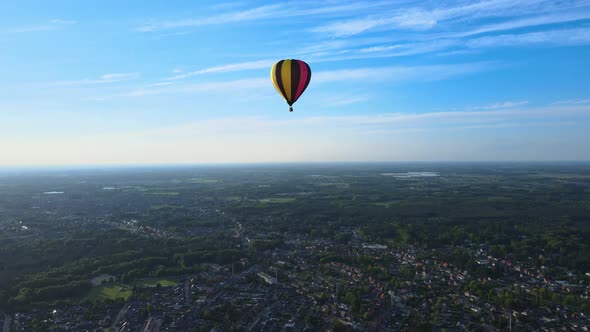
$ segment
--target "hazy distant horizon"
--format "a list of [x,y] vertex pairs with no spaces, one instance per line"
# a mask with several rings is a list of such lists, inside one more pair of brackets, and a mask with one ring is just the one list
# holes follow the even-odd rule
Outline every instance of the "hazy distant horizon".
[[50,170],[99,170],[122,169],[169,169],[177,168],[181,169],[192,168],[261,167],[267,166],[272,167],[307,166],[312,167],[331,166],[335,167],[342,166],[385,166],[390,165],[394,166],[403,165],[431,165],[435,166],[454,165],[508,165],[512,164],[531,165],[590,165],[590,159],[585,160],[466,160],[452,161],[446,160],[382,161],[312,161],[300,162],[296,161],[290,162],[253,162],[245,163],[233,162],[221,163],[194,163],[176,164],[172,163],[150,164],[89,164],[67,165],[28,165],[14,166],[0,165],[0,171],[17,171],[21,170],[25,171]]

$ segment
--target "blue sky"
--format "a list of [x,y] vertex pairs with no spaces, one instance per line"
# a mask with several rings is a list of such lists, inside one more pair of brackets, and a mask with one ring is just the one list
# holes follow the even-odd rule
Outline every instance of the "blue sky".
[[[87,2],[57,1],[2,1],[0,11],[0,165],[52,165],[318,161],[481,160],[590,160],[590,1],[497,0],[479,1],[247,1],[225,2],[185,1],[113,1]],[[291,114],[269,79],[270,65],[283,58],[297,58],[309,63],[313,72],[311,83]]]

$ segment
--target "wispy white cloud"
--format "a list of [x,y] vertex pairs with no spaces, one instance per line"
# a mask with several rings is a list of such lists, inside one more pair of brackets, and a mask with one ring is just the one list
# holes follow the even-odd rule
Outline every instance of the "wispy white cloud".
[[[506,35],[502,37],[488,36],[477,38],[467,38],[478,35],[525,28],[542,26],[590,19],[590,5],[573,11],[579,3],[574,1],[574,5],[564,7],[572,10],[564,12],[562,7],[554,13],[510,20],[504,22],[479,26],[475,24],[461,24],[449,30],[464,29],[463,26],[476,26],[463,32],[427,33],[417,33],[398,36],[396,42],[379,41],[377,37],[357,39],[344,38],[322,42],[317,46],[311,46],[304,49],[309,51],[308,56],[315,60],[340,61],[368,58],[379,58],[404,56],[444,51],[438,54],[444,56],[471,53],[475,52],[469,48],[483,47],[488,44],[499,47],[537,45],[542,46],[587,44],[588,31],[584,27],[576,29],[559,30],[552,26],[548,30],[531,32],[527,34]],[[345,21],[331,22],[311,30],[325,33],[338,37],[349,37],[371,31],[380,31],[398,29],[403,29],[400,18],[416,17],[416,22],[420,22],[419,18],[425,15],[423,11],[409,10],[403,14],[397,14],[392,17],[379,18],[367,17]],[[434,11],[432,12],[443,17],[455,17],[457,13],[450,10]],[[466,6],[461,8],[459,12],[473,10],[480,7]],[[505,4],[511,8],[511,4],[501,1],[495,5]],[[546,4],[551,2],[543,2],[539,5]],[[429,24],[425,24],[422,28],[426,28]],[[468,16],[473,21],[475,17]]]
[[136,28],[137,31],[142,32],[150,32],[162,30],[210,25],[214,25],[230,23],[234,22],[247,21],[270,17],[280,9],[283,7],[279,4],[274,4],[272,5],[266,5],[250,9],[206,17],[159,22],[154,22],[146,24]]
[[242,79],[230,81],[220,82],[210,82],[206,83],[190,84],[181,88],[186,92],[218,92],[237,91],[241,89],[247,90],[250,89],[259,89],[263,87],[268,87],[269,83],[269,78],[250,78],[248,79]]
[[77,24],[78,22],[74,20],[58,19],[53,19],[46,23],[44,23],[31,25],[18,27],[6,30],[7,32],[16,33],[20,33],[39,32],[57,30],[62,28],[65,26]]
[[15,28],[8,30],[9,32],[20,33],[36,32],[47,31],[56,30],[58,27],[54,25],[46,24],[42,24],[40,25],[34,25],[26,26]]
[[590,29],[584,28],[551,30],[518,34],[510,34],[481,37],[469,39],[458,38],[444,39],[435,39],[427,41],[411,43],[380,44],[357,48],[343,49],[334,49],[321,53],[308,55],[315,62],[334,61],[340,61],[371,58],[381,58],[398,57],[438,52],[442,56],[472,54],[476,52],[476,48],[494,47],[531,46],[555,46],[584,45],[590,43]]
[[296,54],[305,55],[314,55],[329,54],[334,51],[337,50],[363,46],[383,43],[392,42],[391,38],[366,38],[362,39],[330,39],[319,41],[315,41],[296,50]]
[[368,95],[344,95],[342,96],[333,96],[323,99],[320,103],[329,107],[333,107],[349,105],[358,103],[365,102],[370,99]]
[[[347,37],[370,31],[381,31],[394,29],[425,30],[444,22],[461,22],[450,29],[445,27],[447,31],[471,26],[472,28],[462,32],[426,33],[416,33],[404,36],[387,36],[364,38],[322,39],[292,52],[313,62],[342,61],[360,59],[398,57],[439,52],[438,55],[445,56],[474,53],[474,49],[495,46],[499,47],[537,45],[572,45],[587,44],[587,30],[545,31],[515,35],[493,36],[471,39],[465,38],[477,35],[529,27],[576,21],[590,18],[589,5],[583,0],[570,0],[557,4],[552,0],[533,1],[529,0],[488,0],[472,2],[425,4],[408,6],[405,2],[383,1],[367,3],[355,2],[336,4],[332,1],[272,4],[193,19],[150,22],[137,30],[147,32],[203,25],[220,24],[261,19],[330,14],[326,24],[313,28],[312,31],[321,32],[334,36]],[[276,59],[268,60],[248,61],[211,67],[185,73],[179,73],[167,80],[177,80],[207,74],[269,68]],[[517,16],[526,17],[477,27],[476,20],[488,17],[505,19]],[[528,16],[535,12],[537,16]],[[339,20],[341,16],[348,19]],[[241,8],[243,3],[237,3]]]
[[183,79],[199,75],[215,73],[222,73],[240,71],[246,70],[257,69],[270,68],[274,64],[275,60],[260,60],[256,61],[237,63],[219,66],[211,67],[174,76],[169,78],[169,80],[176,80]]
[[411,43],[381,44],[358,48],[344,49],[336,49],[315,55],[307,56],[316,62],[353,60],[357,59],[398,57],[439,52],[437,55],[443,56],[471,54],[478,52],[476,49],[491,47],[516,47],[539,46],[545,47],[585,45],[590,44],[590,28],[572,28],[570,29],[550,30],[516,34],[508,34],[487,36],[468,39],[462,38],[434,39],[427,41]]
[[440,52],[436,53],[436,56],[450,56],[461,55],[478,54],[479,52],[478,50],[470,49],[460,49],[456,50],[452,50],[450,51]]
[[156,87],[169,86],[175,83],[171,82],[157,82],[159,83],[154,83],[147,86],[150,87]]
[[476,63],[453,64],[445,65],[415,66],[410,66],[406,67],[400,66],[376,67],[372,67],[326,71],[315,74],[312,79],[314,83],[323,83],[327,82],[340,81],[344,82],[348,81],[357,83],[354,80],[375,81],[384,81],[423,80],[427,81],[436,80],[440,80],[460,75],[484,71],[492,68],[495,64],[488,62],[478,62]]
[[535,127],[545,126],[558,127],[574,125],[577,123],[573,121],[553,121],[549,122],[545,121],[535,121],[533,122],[510,122],[494,124],[485,124],[471,125],[459,126],[448,128],[453,130],[462,129],[487,129],[510,128]]
[[572,29],[569,29],[546,31],[517,34],[506,34],[482,37],[470,40],[467,43],[467,47],[473,48],[496,47],[522,46],[527,45],[584,45],[590,43],[590,28],[576,28]]
[[105,74],[100,77],[101,82],[102,81],[116,81],[134,79],[139,77],[139,73],[113,73],[109,74]]
[[324,33],[332,35],[338,37],[346,36],[350,36],[362,33],[370,30],[382,25],[386,24],[391,21],[385,19],[365,18],[363,19],[353,19],[345,21],[339,22],[330,23],[312,29],[311,31],[319,33]]
[[404,43],[389,45],[381,45],[364,48],[351,52],[354,54],[372,54],[373,56],[386,57],[392,57],[414,55],[434,52],[451,48],[451,47],[461,45],[461,41],[450,39],[443,39],[441,40],[434,40],[426,42],[412,43]]
[[[312,75],[312,81],[314,85],[335,82],[339,82],[343,84],[357,84],[361,81],[366,83],[408,81],[428,81],[443,80],[456,76],[470,74],[492,69],[497,64],[489,62],[476,62],[474,63],[423,66],[406,66],[366,67],[349,69],[318,71]],[[173,82],[163,82],[149,85],[124,93],[107,96],[91,97],[95,99],[105,100],[120,97],[141,97],[155,95],[181,93],[225,93],[229,91],[235,91],[249,93],[253,90],[266,89],[270,87],[269,78],[245,78],[236,80],[177,84],[161,84]],[[103,83],[104,79],[99,80],[86,80],[66,82],[62,82],[61,85],[89,84]]]
[[73,86],[90,85],[112,83],[137,79],[140,77],[140,73],[110,73],[102,75],[97,79],[85,79],[79,80],[59,81],[53,82],[49,85],[58,86]]
[[552,104],[556,105],[577,105],[590,104],[590,99],[571,99],[567,100],[563,100],[557,101]]
[[329,15],[339,13],[347,13],[363,11],[384,6],[391,5],[391,1],[356,2],[341,4],[335,4],[329,1],[316,3],[306,2],[300,4],[296,3],[286,3],[266,5],[247,9],[195,18],[163,21],[153,21],[136,28],[135,30],[141,32],[150,32],[173,29],[242,22],[273,18],[298,17],[314,15]]
[[369,11],[380,10],[383,8],[394,7],[402,2],[389,0],[381,1],[355,1],[347,3],[342,3],[334,4],[337,2],[328,0],[328,1],[321,2],[317,1],[300,2],[298,7],[296,2],[292,4],[296,6],[287,7],[283,13],[284,16],[297,16],[320,15],[343,14],[353,14],[357,15]]
[[372,31],[398,30],[424,30],[432,28],[444,22],[459,22],[470,21],[487,17],[508,17],[528,15],[532,13],[543,14],[548,13],[549,15],[540,16],[495,24],[486,26],[463,34],[468,35],[519,28],[580,20],[588,18],[588,12],[580,12],[580,8],[587,10],[588,4],[583,1],[568,1],[557,6],[553,0],[538,1],[520,0],[515,1],[499,0],[490,0],[471,3],[462,3],[458,6],[442,7],[431,9],[417,7],[393,9],[388,12],[366,17],[350,19],[327,23],[311,29],[311,31],[339,37],[350,36]]
[[360,18],[356,18],[327,23],[311,29],[312,32],[328,34],[337,37],[343,37],[356,35],[375,30],[391,30],[395,29],[422,30],[430,29],[437,24],[437,16],[432,12],[419,8],[409,8],[401,10],[398,9],[389,15],[383,16],[371,16]]
[[407,11],[403,12],[389,20],[386,24],[392,24],[397,27],[402,28],[420,30],[429,29],[436,25],[438,20],[437,15],[433,15],[433,13],[420,9],[412,8]]
[[71,25],[76,24],[79,22],[75,20],[65,19],[61,19],[57,18],[51,20],[50,23],[54,24],[67,25]]
[[571,126],[577,123],[574,121],[526,121],[528,122],[520,121],[517,122],[513,121],[508,122],[494,123],[470,124],[465,125],[461,124],[454,124],[441,127],[414,126],[405,128],[398,127],[390,128],[371,129],[364,131],[364,134],[371,135],[375,134],[379,135],[411,133],[439,132],[450,131],[456,132],[459,130],[486,129],[518,128],[537,127],[554,127],[552,128],[567,126]]
[[[410,43],[387,45],[378,45],[354,49],[347,49],[335,50],[317,53],[316,50],[320,49],[337,48],[344,45],[350,45],[347,43],[341,43],[337,42],[332,45],[322,45],[317,48],[304,48],[311,53],[301,52],[296,52],[308,60],[318,63],[357,59],[383,57],[394,57],[428,53],[446,49],[459,44],[459,40],[446,40],[435,40],[430,42],[416,43]],[[224,73],[262,69],[269,69],[278,59],[267,59],[263,60],[259,60],[228,64],[210,67],[194,71],[183,73],[177,70],[174,71],[177,75],[167,78],[169,81],[179,80],[201,75],[208,74]]]
[[371,53],[389,51],[394,50],[398,50],[404,48],[404,44],[397,44],[395,45],[387,45],[373,46],[359,49],[357,53]]
[[518,19],[500,23],[490,25],[486,25],[469,31],[453,34],[453,36],[458,37],[472,36],[479,34],[502,31],[546,25],[590,19],[590,11],[584,11],[580,12],[571,12],[538,16],[521,19]]
[[474,109],[490,110],[501,109],[511,108],[515,107],[522,106],[529,104],[529,102],[527,101],[519,101],[515,102],[511,101],[506,101],[504,102],[500,102],[489,105],[482,106],[478,106],[471,108]]
[[231,9],[244,6],[244,2],[233,1],[231,2],[225,2],[217,3],[208,7],[211,9],[214,10],[224,10]]
[[249,132],[259,133],[261,129],[269,133],[283,133],[291,130],[304,131],[313,128],[339,128],[350,134],[357,132],[398,130],[411,131],[429,131],[444,130],[453,128],[464,129],[501,127],[518,124],[526,125],[528,123],[558,125],[564,121],[570,121],[580,116],[590,116],[590,108],[579,106],[546,106],[530,109],[491,110],[477,111],[451,111],[416,113],[385,113],[368,115],[322,116],[310,116],[291,119],[276,119],[265,117],[237,117],[211,118],[175,126],[142,131],[133,133],[134,137],[151,136],[162,137],[196,133],[206,134],[224,132],[230,132],[241,138]]
[[409,125],[436,125],[438,128],[450,125],[463,126],[469,124],[495,124],[505,121],[512,121],[516,119],[535,119],[551,121],[555,119],[564,119],[568,117],[585,116],[590,116],[590,108],[586,106],[544,106],[546,107],[530,108],[526,109],[515,107],[508,109],[490,109],[478,111],[449,111],[418,113],[387,113],[372,115],[334,116],[309,117],[295,121],[302,123],[318,125],[330,124],[370,126],[378,126],[403,125],[405,129]]
[[154,86],[155,85],[147,86],[144,88],[136,89],[126,93],[110,96],[104,98],[123,97],[139,97],[164,94],[177,93],[201,93],[205,92],[210,93],[225,93],[228,91],[245,91],[267,87],[269,83],[268,79],[260,78],[249,78],[229,81],[197,83],[193,84],[182,84]]

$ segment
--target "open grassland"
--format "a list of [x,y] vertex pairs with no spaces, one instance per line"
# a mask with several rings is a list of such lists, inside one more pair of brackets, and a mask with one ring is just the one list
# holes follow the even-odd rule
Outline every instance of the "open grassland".
[[126,300],[132,295],[132,291],[130,287],[119,283],[115,284],[104,285],[93,287],[87,297],[91,302],[107,299],[115,300],[121,298]]
[[162,287],[175,286],[178,284],[176,281],[168,279],[144,279],[146,280],[141,280],[135,283],[137,286],[144,287],[154,287],[158,285],[159,283]]
[[214,184],[219,182],[219,180],[215,179],[207,179],[195,178],[190,180],[191,183],[209,184]]

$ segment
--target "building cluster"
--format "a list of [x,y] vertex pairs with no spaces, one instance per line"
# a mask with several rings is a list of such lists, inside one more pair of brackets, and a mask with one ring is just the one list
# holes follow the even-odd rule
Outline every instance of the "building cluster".
[[[445,249],[428,250],[411,247],[396,249],[380,244],[361,243],[356,235],[346,244],[294,235],[277,247],[258,252],[231,265],[207,264],[207,271],[177,277],[178,283],[174,286],[136,286],[131,297],[125,302],[64,306],[14,314],[11,331],[28,331],[37,326],[49,327],[58,331],[103,331],[109,328],[120,331],[179,331],[195,329],[208,330],[283,331],[308,331],[342,329],[363,331],[370,330],[392,331],[413,329],[423,324],[434,329],[496,331],[516,327],[527,330],[558,330],[587,331],[590,326],[590,317],[574,303],[565,305],[559,300],[569,296],[579,299],[589,299],[590,287],[570,274],[566,280],[553,280],[544,273],[545,267],[530,266],[504,258],[494,257],[483,248],[472,245],[465,245],[478,269],[499,269],[503,273],[497,277],[482,277],[480,273],[456,266],[437,257],[444,256]],[[267,233],[248,232],[243,224],[237,224],[236,236],[241,237],[245,249],[254,239],[269,238]],[[323,260],[327,253],[336,251],[342,253],[335,259]],[[547,292],[553,293],[553,298],[547,298]],[[528,305],[514,305],[519,301]]]
[[[127,301],[105,301],[98,304],[59,305],[4,316],[4,332],[40,330],[69,331],[181,331],[194,329],[207,330],[284,331],[309,331],[337,329],[395,331],[427,326],[433,329],[495,331],[516,327],[526,330],[558,330],[587,331],[590,327],[590,317],[579,303],[588,303],[590,295],[590,273],[581,278],[566,270],[561,271],[560,278],[549,277],[560,267],[519,262],[509,257],[495,257],[487,247],[467,243],[461,249],[469,254],[473,268],[460,267],[441,258],[450,255],[457,248],[427,249],[412,247],[392,248],[380,243],[364,243],[356,228],[342,227],[339,232],[351,235],[345,242],[299,234],[286,234],[249,227],[254,223],[239,222],[234,218],[225,218],[232,221],[233,234],[240,239],[245,258],[229,265],[207,264],[208,271],[174,277],[179,282],[174,286],[134,287],[132,296]],[[69,225],[118,228],[129,232],[156,238],[180,239],[196,232],[206,234],[209,226],[198,227],[187,233],[175,232],[156,225],[148,225],[135,219],[117,219],[110,215],[101,215],[98,219],[62,217],[56,219],[56,228],[67,230]],[[16,220],[0,226],[16,236],[27,236],[36,232],[35,227]],[[219,209],[209,207],[198,210],[203,217],[227,216]],[[278,238],[282,239],[276,247],[258,249],[253,245],[257,241],[271,241]],[[57,202],[39,199],[39,203],[48,206]],[[482,271],[495,271],[495,276],[482,276]]]

